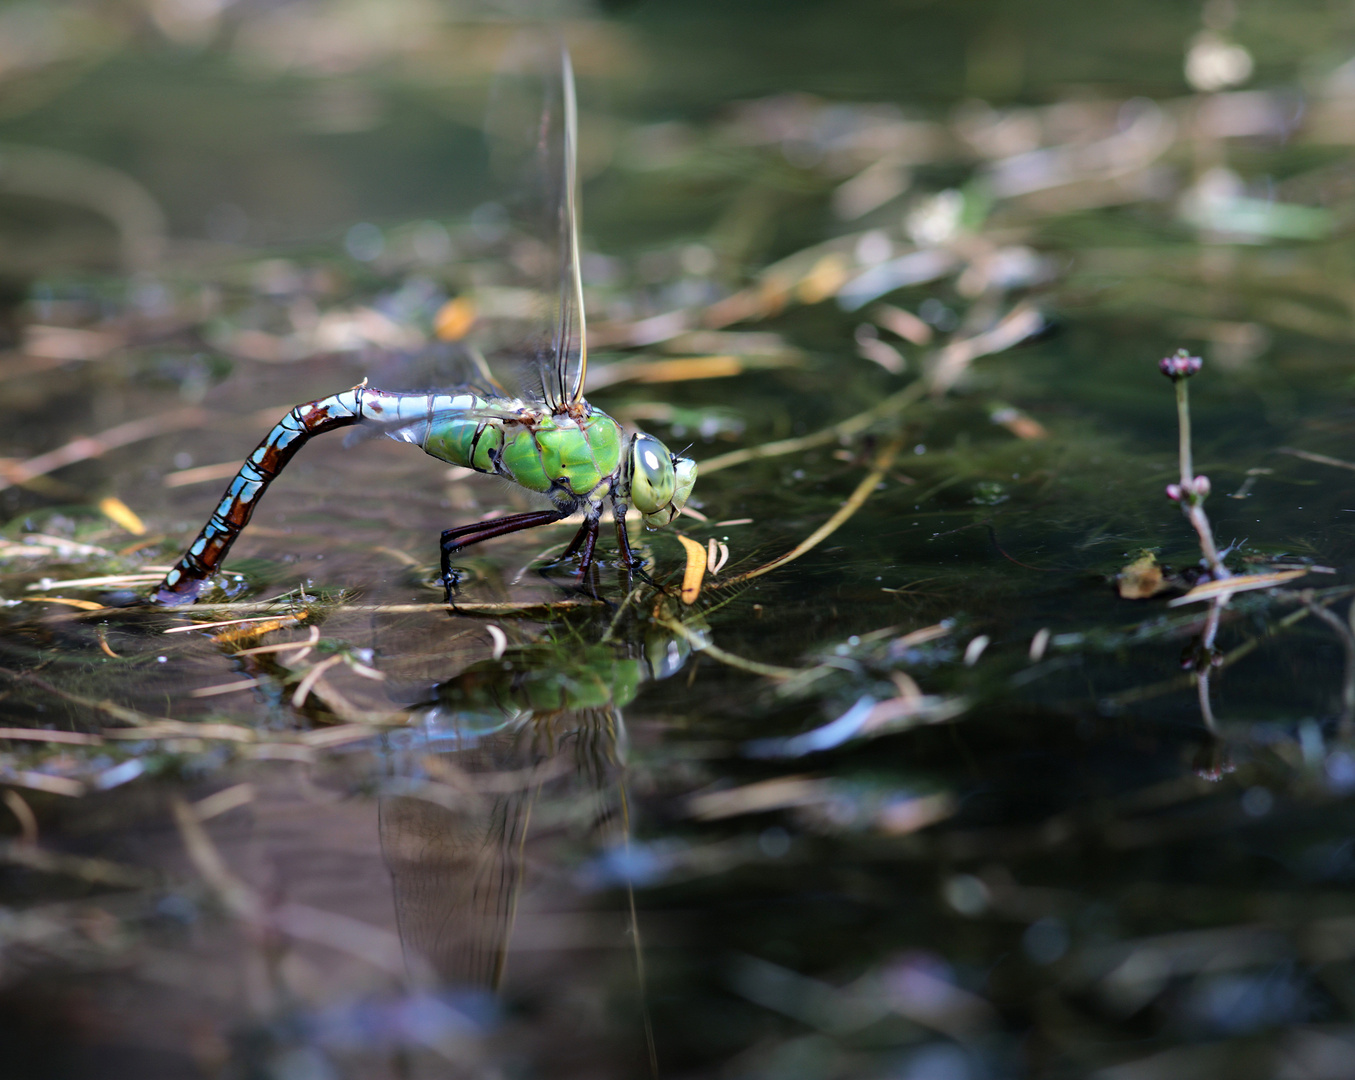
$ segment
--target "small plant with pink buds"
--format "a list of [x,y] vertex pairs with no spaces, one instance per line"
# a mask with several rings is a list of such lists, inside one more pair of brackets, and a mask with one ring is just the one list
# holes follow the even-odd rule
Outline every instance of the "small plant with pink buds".
[[1159,360],[1159,370],[1175,384],[1179,426],[1179,456],[1180,480],[1166,486],[1166,493],[1169,499],[1180,504],[1184,515],[1197,532],[1204,559],[1212,579],[1219,580],[1229,577],[1230,573],[1222,561],[1203,504],[1211,489],[1209,477],[1195,474],[1193,467],[1188,380],[1202,369],[1202,359],[1180,349],[1174,354]]
[[[1212,488],[1207,475],[1195,473],[1193,466],[1188,380],[1202,369],[1202,360],[1182,349],[1159,361],[1159,371],[1174,382],[1179,422],[1179,481],[1165,487],[1168,498],[1179,504],[1184,515],[1196,531],[1210,578],[1216,582],[1232,577],[1222,560],[1203,505]],[[1229,594],[1223,594],[1212,599],[1202,632],[1190,656],[1189,666],[1197,672],[1197,690],[1203,719],[1210,732],[1217,730],[1210,701],[1210,670],[1222,660],[1215,643],[1223,611],[1229,601]],[[1211,767],[1200,772],[1208,778],[1216,779],[1223,773]]]

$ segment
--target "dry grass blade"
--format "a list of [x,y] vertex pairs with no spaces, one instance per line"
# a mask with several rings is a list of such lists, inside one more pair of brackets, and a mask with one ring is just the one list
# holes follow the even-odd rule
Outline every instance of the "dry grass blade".
[[294,707],[300,708],[325,672],[343,661],[343,656],[333,656],[316,664],[309,670],[298,685],[292,696],[291,702]]
[[804,674],[803,670],[772,665],[744,658],[728,652],[711,643],[706,636],[693,631],[681,622],[661,611],[655,611],[654,618],[657,623],[688,640],[694,651],[698,651],[725,665],[757,675],[780,680],[797,678]]
[[792,550],[761,566],[711,585],[711,589],[731,586],[762,576],[787,564],[807,553],[838,529],[861,508],[882,480],[902,448],[902,440],[894,440],[881,450],[872,466],[871,470],[835,514]]
[[157,582],[163,577],[164,569],[154,568],[142,572],[55,581],[45,580],[28,586],[28,590],[36,592],[59,588],[111,587],[128,586]]
[[179,795],[171,797],[171,809],[183,843],[190,860],[200,875],[232,914],[250,921],[258,921],[263,914],[261,901],[247,885],[232,874],[204,829],[201,821],[190,805]]
[[[251,618],[245,618],[193,624],[165,629],[163,634],[181,633],[196,630],[202,630],[226,626],[243,626],[247,624],[266,623],[278,617],[269,615]],[[299,613],[290,620],[280,621],[276,629],[287,628],[303,617],[305,613]],[[257,634],[259,628],[253,628]]]
[[319,640],[319,627],[312,624],[308,639],[257,646],[231,652],[234,657],[250,656],[293,651],[298,654],[287,659],[294,663],[302,659]]
[[824,780],[803,775],[792,775],[760,781],[733,788],[698,793],[687,799],[687,813],[700,820],[718,820],[741,815],[791,808],[823,801],[828,784]]
[[199,688],[191,691],[190,696],[194,698],[206,698],[256,688],[259,684],[259,680],[255,678],[244,679],[225,684]]
[[24,599],[28,603],[50,603],[86,611],[105,611],[105,606],[94,602],[68,598],[52,597],[33,597]]
[[0,845],[0,862],[41,872],[66,876],[93,884],[125,888],[155,887],[162,883],[156,875],[139,869],[118,864],[105,859],[47,852],[35,845],[17,841],[2,841]]
[[952,632],[954,628],[944,623],[939,623],[910,632],[898,638],[893,644],[900,649],[905,649],[947,636]]
[[205,409],[189,407],[120,425],[93,436],[81,437],[49,452],[24,461],[5,466],[0,477],[0,491],[19,485],[69,465],[101,456],[110,451],[169,432],[201,426],[209,416]]
[[1305,569],[1289,570],[1266,574],[1237,576],[1209,582],[1195,587],[1185,594],[1168,602],[1169,608],[1197,602],[1230,596],[1234,593],[1274,587],[1294,580],[1307,574],[1309,570]]
[[129,729],[104,729],[104,738],[134,740],[139,741],[178,738],[192,738],[238,742],[256,742],[257,734],[252,729],[241,726],[222,723],[189,723],[172,720],[159,720],[141,727]]
[[164,476],[162,482],[164,487],[171,488],[194,485],[199,483],[216,482],[233,478],[241,466],[238,460],[211,465],[200,466],[169,473]]
[[934,394],[942,394],[951,389],[977,358],[1008,349],[1039,332],[1045,324],[1041,313],[1031,305],[1022,303],[1014,308],[989,331],[949,343],[938,352],[928,374],[929,389]]
[[11,789],[5,789],[2,797],[5,805],[19,822],[21,831],[21,842],[30,845],[36,844],[39,837],[39,827],[37,819],[30,805],[18,792]]
[[243,782],[219,791],[194,803],[191,808],[198,821],[205,821],[250,803],[255,798],[256,790],[252,783]]
[[1288,447],[1279,447],[1278,452],[1304,460],[1350,470],[1355,471],[1355,463],[1349,462],[1324,455]]
[[30,672],[17,672],[10,669],[0,667],[0,677],[16,682],[29,683],[48,693],[60,698],[102,713],[134,727],[141,727],[158,722],[156,718],[106,700],[97,700],[74,694],[63,690],[37,675]]
[[8,784],[56,795],[71,797],[79,797],[85,794],[86,786],[81,781],[34,771],[14,771],[4,777],[3,782]]
[[315,748],[330,748],[362,741],[372,737],[378,730],[368,723],[352,723],[308,732],[302,735],[301,740],[305,745]]
[[100,745],[103,741],[99,736],[88,733],[18,728],[0,728],[0,740],[7,739],[77,745]]
[[[360,604],[334,603],[332,609],[343,613],[395,615],[451,611],[455,614],[517,616],[528,618],[564,611],[605,606],[605,600],[585,598],[568,598],[555,601],[488,602],[453,602],[450,608],[445,602],[398,604]],[[283,599],[213,604],[195,604],[193,614],[225,614],[254,611],[291,612],[298,621],[309,616],[306,610],[295,611],[295,602]],[[182,632],[245,622],[244,618],[217,622],[192,624],[168,629],[166,633]],[[258,617],[257,621],[275,618],[275,614]],[[156,574],[156,581],[163,575]]]
[[844,440],[864,431],[877,421],[900,412],[926,395],[930,387],[924,380],[916,380],[877,405],[836,424],[805,436],[778,441],[731,452],[700,462],[700,472],[703,476],[752,461],[781,456]]

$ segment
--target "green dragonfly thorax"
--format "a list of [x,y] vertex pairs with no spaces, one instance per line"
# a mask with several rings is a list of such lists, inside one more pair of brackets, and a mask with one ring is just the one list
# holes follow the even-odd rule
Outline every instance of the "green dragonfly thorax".
[[571,511],[583,503],[598,501],[608,493],[620,469],[623,435],[619,424],[604,413],[594,410],[573,415],[523,407],[511,410],[494,403],[506,416],[487,417],[473,409],[435,417],[415,432],[425,452],[440,459],[479,471],[501,475],[531,491],[549,495],[559,508]]
[[605,413],[587,406],[566,411],[535,409],[521,403],[493,402],[501,415],[486,417],[485,410],[492,403],[476,399],[473,407],[432,418],[400,436],[420,443],[431,456],[482,472],[498,474],[531,491],[547,495],[561,509],[570,512],[608,497],[636,506],[649,529],[666,526],[686,503],[696,479],[696,462],[671,454],[661,441],[643,432],[632,435],[623,457],[624,434],[619,423]]

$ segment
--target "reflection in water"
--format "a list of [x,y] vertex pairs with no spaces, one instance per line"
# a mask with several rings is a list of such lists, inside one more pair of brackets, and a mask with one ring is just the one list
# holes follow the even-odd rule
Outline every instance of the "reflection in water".
[[431,700],[415,709],[416,720],[391,755],[392,778],[380,800],[380,844],[392,878],[400,938],[412,968],[428,962],[445,984],[497,988],[503,976],[523,869],[523,853],[534,803],[548,785],[565,798],[583,796],[591,803],[582,815],[592,844],[603,846],[625,843],[628,825],[623,773],[626,736],[622,709],[634,699],[643,680],[664,678],[683,668],[691,649],[685,640],[653,632],[641,659],[614,642],[591,645],[545,641],[509,648],[501,657],[482,661],[434,688]]

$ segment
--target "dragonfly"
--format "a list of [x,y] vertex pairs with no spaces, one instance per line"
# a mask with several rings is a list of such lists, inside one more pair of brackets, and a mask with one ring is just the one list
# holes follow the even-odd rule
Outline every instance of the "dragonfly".
[[583,397],[588,358],[580,263],[577,185],[577,109],[570,55],[561,47],[556,68],[546,80],[545,106],[530,133],[528,150],[542,191],[540,225],[548,254],[546,266],[556,283],[539,331],[522,349],[540,390],[514,397],[478,362],[483,382],[429,392],[385,391],[363,383],[349,390],[293,407],[242,464],[207,523],[151,596],[160,605],[184,605],[197,600],[250,520],[267,488],[310,438],[336,429],[366,425],[396,440],[416,445],[434,458],[482,473],[500,476],[549,501],[547,508],[502,516],[450,529],[441,534],[440,578],[450,603],[459,579],[452,560],[463,548],[494,538],[553,523],[582,511],[584,519],[561,559],[577,559],[581,576],[592,566],[604,508],[611,504],[621,565],[633,569],[642,565],[629,541],[625,516],[633,505],[647,530],[664,528],[683,510],[697,477],[697,462],[669,451],[660,439],[639,430],[628,434],[618,422]]

